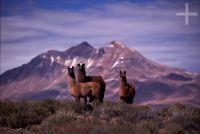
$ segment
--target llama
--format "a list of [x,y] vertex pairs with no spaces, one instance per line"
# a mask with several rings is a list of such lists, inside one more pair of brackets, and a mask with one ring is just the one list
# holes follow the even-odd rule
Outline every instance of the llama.
[[70,93],[74,98],[75,96],[75,101],[79,103],[80,103],[80,98],[84,98],[84,104],[87,104],[87,97],[90,97],[90,102],[94,101],[93,105],[94,103],[98,104],[99,102],[100,97],[100,93],[101,87],[99,83],[95,82],[85,82],[87,83],[76,82],[76,79],[74,71],[74,67],[72,66],[73,67],[68,67],[68,89]]
[[95,82],[99,83],[101,87],[100,97],[100,101],[102,104],[104,97],[104,96],[106,85],[102,77],[100,76],[86,76],[85,65],[85,63],[79,63],[78,65],[77,63],[78,69],[78,77],[77,81],[80,82]]
[[133,101],[135,94],[135,86],[131,85],[128,83],[127,84],[126,75],[126,71],[120,71],[120,85],[119,94],[121,102],[126,102],[124,103],[132,104],[133,102]]

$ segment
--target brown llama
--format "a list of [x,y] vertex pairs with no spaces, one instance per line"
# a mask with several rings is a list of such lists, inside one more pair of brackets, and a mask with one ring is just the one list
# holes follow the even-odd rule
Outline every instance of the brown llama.
[[100,97],[100,101],[102,104],[104,97],[104,96],[106,85],[102,77],[103,76],[86,76],[85,65],[85,63],[79,63],[78,65],[77,63],[78,69],[78,77],[77,81],[80,82],[95,82],[99,83],[101,87]]
[[133,103],[133,101],[135,94],[135,86],[131,85],[128,83],[127,84],[126,75],[126,71],[120,71],[120,86],[119,93],[120,99],[121,101],[126,103],[131,104]]
[[101,87],[99,83],[95,82],[90,82],[84,83],[76,82],[76,79],[74,71],[74,67],[72,66],[73,67],[68,67],[68,89],[70,93],[74,98],[75,96],[75,101],[79,103],[80,103],[80,98],[84,98],[84,104],[88,103],[87,102],[87,97],[90,97],[90,102],[94,101],[94,103],[92,103],[97,105],[99,103],[100,93]]

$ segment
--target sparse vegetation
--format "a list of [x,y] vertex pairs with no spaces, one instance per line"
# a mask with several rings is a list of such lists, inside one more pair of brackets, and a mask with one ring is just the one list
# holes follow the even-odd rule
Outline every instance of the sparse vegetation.
[[25,101],[17,102],[5,101],[1,101],[0,110],[1,114],[0,119],[0,131],[4,133],[9,133],[40,134],[59,134],[70,133],[74,134],[83,133],[91,134],[112,133],[119,134],[123,133],[130,134],[153,134],[157,133],[164,134],[198,134],[200,131],[200,109],[187,105],[179,104],[175,104],[165,108],[154,110],[146,106],[138,106],[125,104],[121,104],[112,102],[106,102],[96,107],[91,111],[86,107],[80,104],[74,102],[68,101],[44,100],[42,101],[27,102]]

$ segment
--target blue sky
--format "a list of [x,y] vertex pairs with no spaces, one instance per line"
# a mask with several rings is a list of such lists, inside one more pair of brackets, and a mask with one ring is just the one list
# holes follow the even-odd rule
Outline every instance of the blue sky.
[[[195,72],[200,72],[200,1],[198,0],[140,0],[1,0],[1,73],[7,70],[21,65],[27,62],[40,53],[45,52],[51,49],[60,50],[65,50],[72,46],[76,45],[83,41],[87,41],[96,48],[103,47],[113,40],[118,40],[129,46],[130,48],[135,49],[147,57],[161,64],[163,64],[184,69]],[[189,3],[189,12],[198,12],[198,16],[194,17],[189,17],[189,25],[185,26],[184,17],[176,16],[176,12],[185,12],[185,3]]]

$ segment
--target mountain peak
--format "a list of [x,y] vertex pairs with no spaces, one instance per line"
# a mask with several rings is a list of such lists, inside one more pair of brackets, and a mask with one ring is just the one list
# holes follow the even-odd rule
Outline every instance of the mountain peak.
[[109,43],[111,44],[116,44],[117,45],[122,44],[120,41],[114,40]]
[[78,46],[77,44],[77,47],[83,47],[94,48],[86,41],[81,42]]
[[89,43],[85,41],[76,46],[74,46],[67,50],[66,52],[68,56],[73,56],[77,57],[75,56],[87,58],[91,57],[95,52],[96,54],[96,49],[89,44]]
[[120,41],[114,40],[112,41],[108,44],[108,47],[123,48],[127,47],[122,43]]

